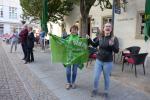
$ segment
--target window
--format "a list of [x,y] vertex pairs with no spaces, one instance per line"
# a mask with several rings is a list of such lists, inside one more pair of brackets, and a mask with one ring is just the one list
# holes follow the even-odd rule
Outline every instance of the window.
[[0,34],[3,34],[4,32],[4,28],[3,24],[0,24]]
[[140,13],[140,32],[138,33],[143,34],[144,24],[145,23],[144,18],[144,13]]
[[112,17],[110,17],[106,16],[108,17],[103,17],[103,27],[105,23],[111,23],[112,21]]
[[0,5],[0,17],[3,17],[3,6]]
[[144,18],[144,12],[139,12],[137,18],[137,29],[136,36],[134,36],[138,39],[142,39],[143,37],[144,23],[145,23]]
[[17,19],[17,8],[13,7],[9,7],[9,18],[12,19]]

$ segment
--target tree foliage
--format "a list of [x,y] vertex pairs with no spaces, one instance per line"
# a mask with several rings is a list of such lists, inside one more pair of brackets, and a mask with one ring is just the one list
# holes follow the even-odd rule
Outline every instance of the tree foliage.
[[[58,20],[62,20],[64,16],[64,15],[68,15],[71,10],[72,12],[73,6],[72,8],[73,3],[69,1],[53,0],[48,0],[48,17],[49,21],[53,22],[57,22]],[[42,14],[42,0],[20,0],[21,5],[23,10],[23,15],[25,19],[30,17],[31,19],[32,17],[32,20],[40,19]]]

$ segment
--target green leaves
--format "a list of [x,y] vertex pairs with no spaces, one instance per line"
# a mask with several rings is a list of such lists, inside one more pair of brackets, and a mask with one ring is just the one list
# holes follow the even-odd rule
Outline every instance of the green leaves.
[[111,5],[110,0],[97,0],[98,2],[99,3],[93,6],[100,6],[101,10],[103,11],[105,9],[112,9],[112,3]]
[[[48,0],[48,20],[53,22],[57,22],[58,20],[62,20],[64,15],[68,15],[71,10],[72,12],[73,6],[72,8],[73,3],[70,1],[53,0]],[[40,18],[42,14],[42,0],[20,0],[20,1],[24,14],[22,15],[26,16],[30,16],[31,17],[32,15],[33,19],[39,19],[40,19]]]

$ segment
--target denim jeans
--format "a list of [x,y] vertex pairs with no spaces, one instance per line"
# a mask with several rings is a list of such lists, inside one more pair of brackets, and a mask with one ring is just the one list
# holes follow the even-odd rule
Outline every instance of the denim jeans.
[[16,52],[17,48],[18,41],[12,41],[11,46],[10,52],[12,52],[13,47],[15,46],[15,50]]
[[25,60],[27,57],[27,42],[25,41],[21,44],[22,46],[22,48],[24,55]]
[[110,80],[110,75],[112,68],[113,62],[103,62],[97,59],[95,64],[94,73],[94,90],[98,91],[96,90],[98,90],[99,81],[101,73],[103,70],[104,79],[105,89],[104,87],[105,92],[108,92],[109,88]]
[[[79,65],[77,64],[72,64],[74,65],[70,65],[66,66],[66,70],[67,82],[71,84],[74,83],[75,83],[76,78],[77,74],[77,69]],[[72,69],[72,74],[71,72]]]

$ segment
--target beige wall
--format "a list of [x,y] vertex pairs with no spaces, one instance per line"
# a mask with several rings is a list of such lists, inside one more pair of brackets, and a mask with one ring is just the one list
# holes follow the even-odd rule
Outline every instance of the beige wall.
[[135,46],[139,46],[141,47],[141,51],[139,52],[149,52],[150,54],[150,49],[147,49],[150,47],[150,43],[149,42],[145,43],[146,42],[142,39],[136,39],[135,37],[137,32],[137,28],[138,22],[137,24],[138,18],[137,16],[138,12],[144,11],[145,7],[145,0],[130,0],[127,6],[127,12],[123,13],[119,15],[115,14],[115,26],[114,31],[115,35],[119,38],[120,42],[120,47],[123,48],[124,48],[135,45]]
[[64,20],[65,18],[64,22],[66,23],[66,29],[67,33],[70,33],[70,28],[73,24],[77,23],[75,22],[80,20],[80,10],[78,6],[74,6],[74,7],[73,11],[68,15],[70,16],[65,16]]

